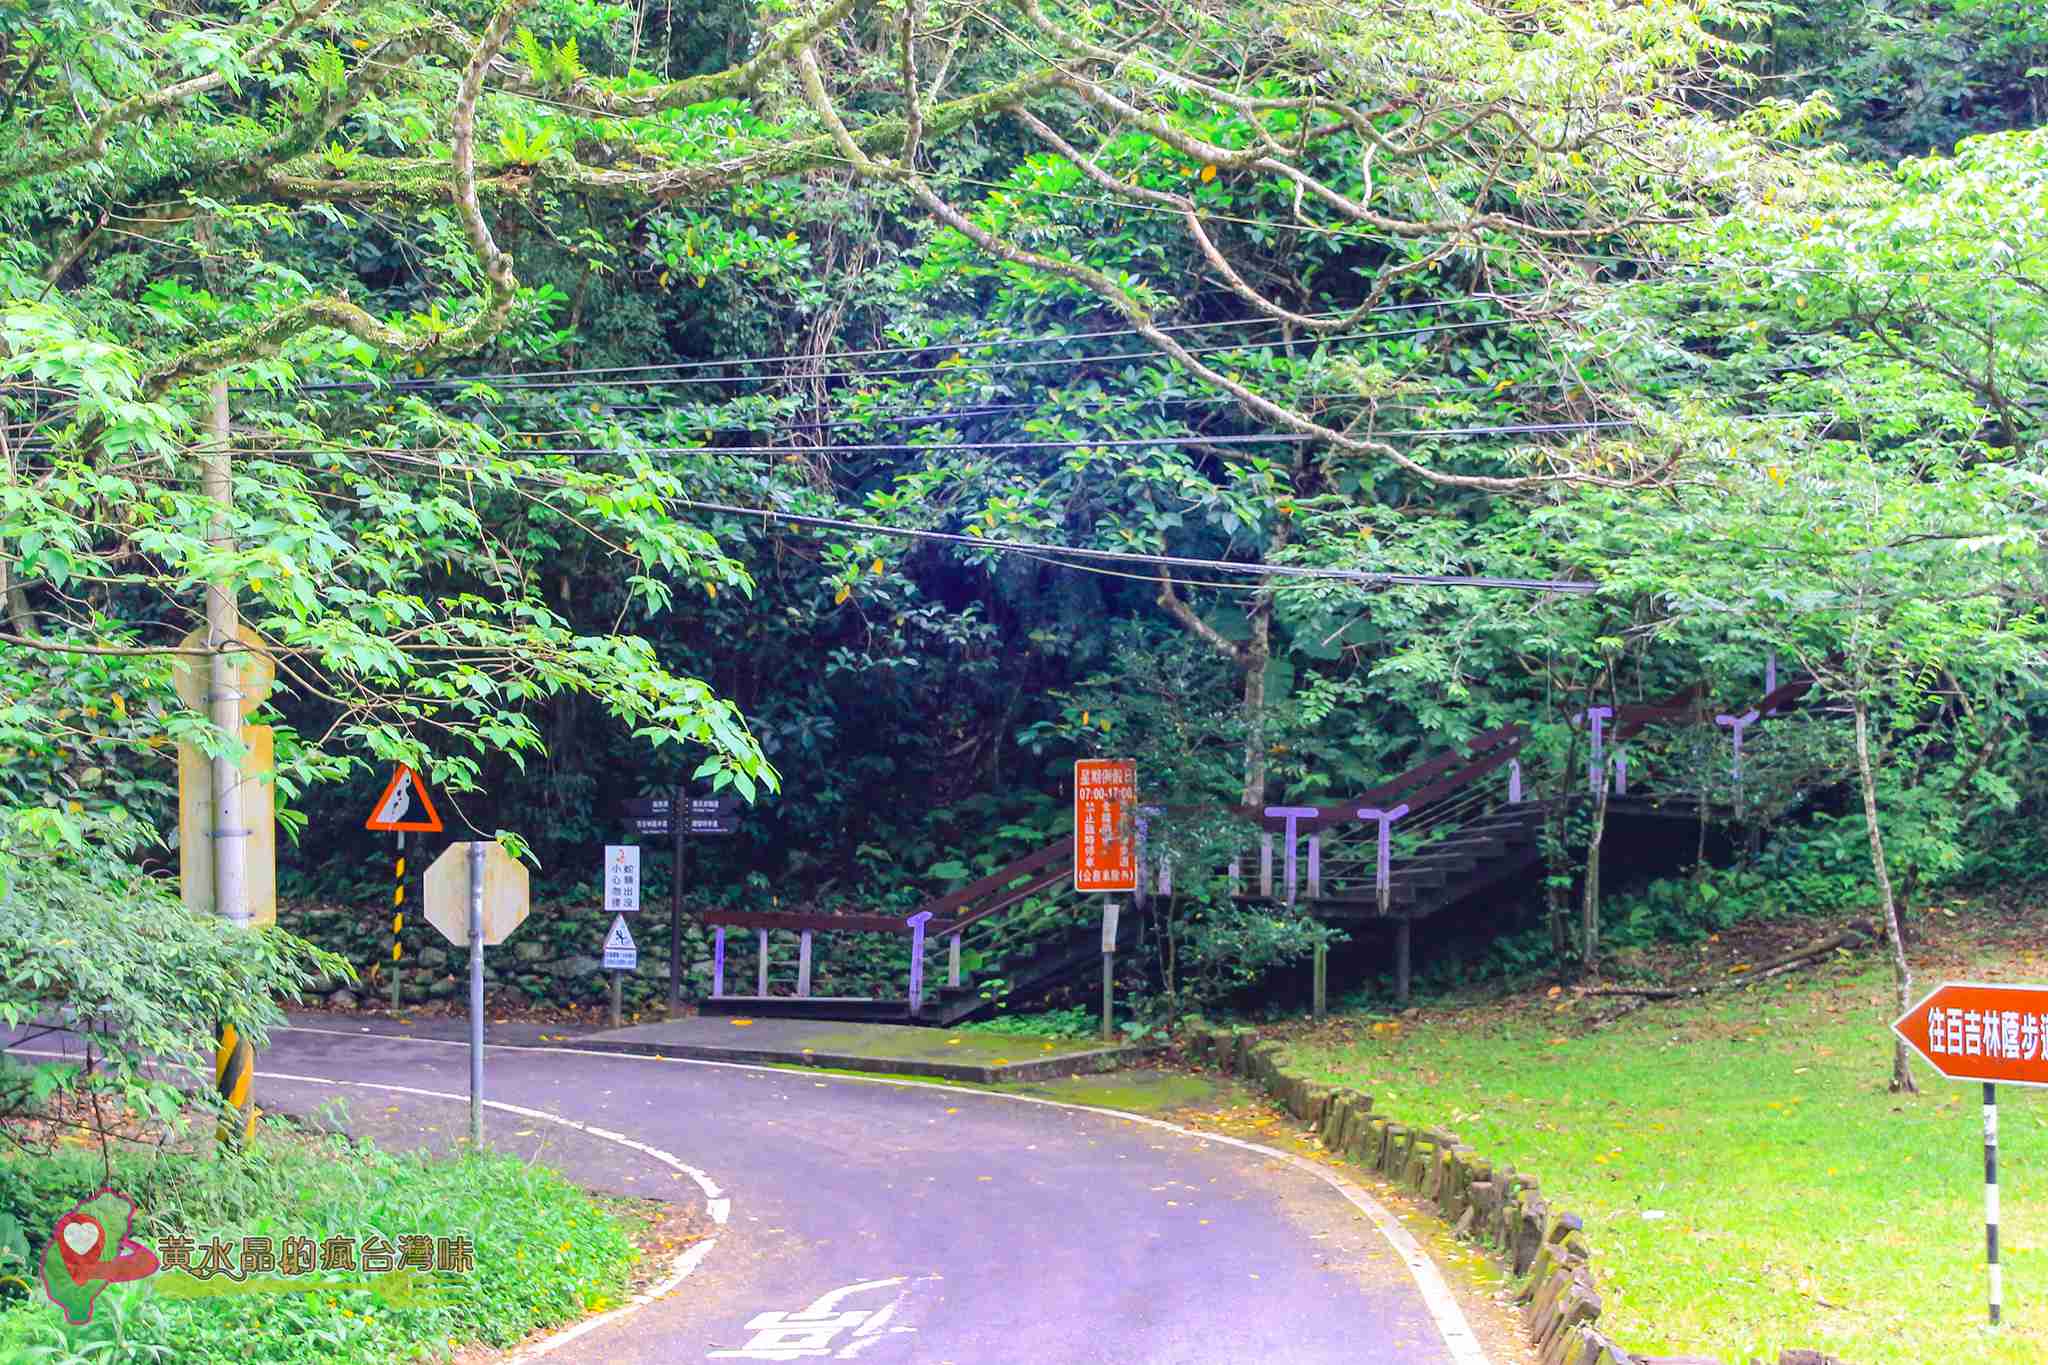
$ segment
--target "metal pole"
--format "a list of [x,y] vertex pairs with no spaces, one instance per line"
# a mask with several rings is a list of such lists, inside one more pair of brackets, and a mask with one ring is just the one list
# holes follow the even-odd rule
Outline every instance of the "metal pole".
[[1983,1125],[1985,1156],[1985,1209],[1989,1295],[1989,1323],[1994,1326],[2000,1324],[2002,1307],[2002,1273],[1999,1255],[1999,1194],[1997,1178],[1997,1107],[1995,1083],[1983,1084]]
[[1114,1040],[1113,1018],[1114,968],[1115,948],[1118,930],[1117,920],[1118,910],[1117,902],[1111,897],[1104,897],[1102,911],[1102,947],[1103,951],[1101,1033],[1102,1041],[1109,1042]]
[[685,878],[685,851],[684,822],[687,816],[685,788],[678,786],[671,793],[671,818],[672,886],[671,893],[668,1012],[672,1017],[681,1011],[683,891]]
[[467,847],[470,887],[468,946],[470,950],[469,996],[470,1000],[470,1086],[469,1137],[473,1148],[480,1148],[482,1137],[483,1028],[484,1015],[483,920],[485,843],[472,840]]
[[1115,953],[1104,951],[1102,969],[1102,1011],[1101,1034],[1103,1042],[1114,1041],[1113,1022],[1113,976]]
[[406,869],[404,852],[405,832],[400,830],[396,835],[396,853],[394,873],[394,884],[391,963],[391,1002],[394,1012],[401,1008],[401,991],[400,968]]
[[1327,945],[1319,940],[1314,947],[1312,973],[1313,1019],[1320,1023],[1327,1015]]
[[[212,759],[212,867],[216,914],[238,929],[253,927],[248,897],[246,847],[252,831],[244,826],[239,752],[242,739],[242,695],[238,668],[239,624],[235,584],[227,577],[209,581],[205,595],[209,664],[207,696],[212,724],[225,735],[227,752]],[[222,554],[232,550],[232,463],[227,385],[223,382],[213,385],[209,442],[202,448],[201,485],[203,494],[214,503],[207,534],[209,548]],[[216,1089],[225,1104],[240,1112],[237,1118],[224,1114],[218,1135],[232,1142],[251,1140],[254,1134],[253,1048],[232,1026],[222,1022],[217,1035]]]

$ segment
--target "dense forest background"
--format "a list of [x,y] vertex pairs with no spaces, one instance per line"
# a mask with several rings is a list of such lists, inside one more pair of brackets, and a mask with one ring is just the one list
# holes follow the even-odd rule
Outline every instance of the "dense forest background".
[[[169,829],[178,710],[158,648],[198,622],[198,585],[218,576],[175,453],[202,439],[216,380],[242,446],[235,576],[258,628],[305,651],[272,703],[291,840],[279,863],[287,897],[375,909],[387,895],[387,843],[359,828],[395,757],[431,767],[455,826],[524,836],[545,902],[585,902],[621,799],[716,782],[750,794],[737,835],[693,845],[696,901],[869,909],[907,904],[1061,831],[1073,758],[1132,755],[1159,798],[1225,804],[1336,800],[1505,720],[1534,722],[1554,768],[1582,762],[1568,716],[1599,700],[1654,701],[1695,685],[1734,704],[1762,694],[1766,668],[1827,674],[1838,707],[1754,757],[1748,825],[1714,839],[1731,891],[1845,903],[1873,894],[1847,706],[1869,701],[1885,830],[1907,902],[1955,879],[2032,876],[2041,859],[2033,543],[2040,448],[2048,17],[2026,0],[1827,0],[1809,7],[1544,5],[1528,17],[1359,5],[1354,28],[1311,7],[1062,11],[1076,83],[996,117],[930,115],[912,181],[831,138],[833,118],[903,141],[900,63],[942,101],[998,87],[1043,56],[1027,7],[836,6],[823,27],[786,5],[311,6],[302,32],[251,55],[280,17],[262,5],[0,3],[0,85],[25,139],[0,179],[6,246],[10,497],[0,508],[10,625],[0,779],[13,802],[81,818],[117,810]],[[462,155],[457,76],[492,35],[504,45],[470,121],[489,239],[518,272],[492,330],[498,262],[430,176]],[[66,152],[101,109],[247,59],[237,78],[107,144]],[[1228,564],[1598,582],[1600,593],[1245,575]],[[1401,82],[1434,63],[1468,103],[1418,113],[1434,142],[1375,164],[1369,145],[1403,124]],[[379,653],[416,626],[384,593],[449,603],[431,679]],[[1301,179],[1200,151],[1284,141],[1307,174],[1388,216],[1325,211]],[[1249,62],[1230,100],[1114,63],[1088,44],[1148,46],[1206,80]],[[1684,848],[1608,872],[1654,918],[1650,879],[1690,871]],[[691,181],[775,147],[808,148],[801,163]],[[1194,567],[1060,555],[1059,546],[1185,557]],[[51,638],[134,644],[137,657],[50,650]],[[468,675],[446,661],[488,646],[516,662]],[[1551,879],[1575,895],[1583,829]],[[1287,96],[1327,88],[1332,105],[1282,116]],[[123,856],[172,867],[174,851],[137,838]],[[1667,760],[1705,789],[1720,759]],[[934,191],[1009,255],[932,209]],[[391,334],[307,301],[342,300]],[[1547,76],[1502,90],[1537,52]],[[1398,62],[1376,24],[1411,30]],[[574,505],[531,488],[568,479]]]

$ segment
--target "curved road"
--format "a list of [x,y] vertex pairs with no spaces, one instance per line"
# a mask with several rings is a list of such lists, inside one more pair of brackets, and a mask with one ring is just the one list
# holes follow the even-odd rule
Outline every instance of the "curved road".
[[[1485,1359],[1453,1306],[1441,1326],[1399,1253],[1362,1210],[1317,1175],[1233,1145],[1111,1115],[985,1093],[750,1067],[549,1049],[489,1048],[485,1097],[619,1133],[701,1168],[728,1205],[714,1245],[679,1291],[550,1351],[547,1361],[648,1365],[719,1360],[868,1359],[877,1365],[1292,1362],[1373,1362],[1377,1365],[1482,1365]],[[308,1112],[339,1091],[366,1117],[383,1111],[377,1092],[324,1082],[442,1092],[449,1100],[396,1095],[409,1115],[442,1112],[447,1135],[465,1130],[467,1047],[427,1040],[295,1028],[276,1033],[259,1066],[259,1090],[272,1102]],[[687,1178],[632,1147],[567,1133],[579,1180],[626,1193],[698,1199]],[[545,1123],[487,1109],[486,1136],[495,1146],[530,1146]]]

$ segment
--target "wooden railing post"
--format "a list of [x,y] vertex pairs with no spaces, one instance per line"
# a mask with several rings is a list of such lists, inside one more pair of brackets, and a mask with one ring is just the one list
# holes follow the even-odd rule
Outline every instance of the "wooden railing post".
[[1393,822],[1409,812],[1409,806],[1405,803],[1390,810],[1362,807],[1356,813],[1361,820],[1373,820],[1378,822],[1378,838],[1375,881],[1378,914],[1384,916],[1389,913],[1391,886],[1391,826]]
[[1273,891],[1273,878],[1274,842],[1271,834],[1262,832],[1260,850],[1260,897],[1271,898]]
[[948,986],[957,989],[961,984],[962,946],[962,934],[958,930],[949,936],[948,957]]
[[758,995],[764,999],[769,995],[769,930],[764,928],[757,931],[758,943]]
[[806,929],[801,932],[800,938],[797,994],[799,998],[808,998],[811,989],[813,931]]
[[[1268,818],[1277,818],[1284,821],[1284,901],[1291,906],[1296,902],[1298,882],[1297,852],[1299,840],[1299,822],[1305,818],[1313,818],[1321,813],[1316,807],[1267,806],[1263,814]],[[1270,849],[1272,834],[1264,835],[1266,845]],[[1270,886],[1266,890],[1266,894],[1271,895]]]
[[1307,856],[1307,896],[1312,901],[1320,900],[1322,895],[1320,857],[1320,835],[1312,835],[1308,837]]

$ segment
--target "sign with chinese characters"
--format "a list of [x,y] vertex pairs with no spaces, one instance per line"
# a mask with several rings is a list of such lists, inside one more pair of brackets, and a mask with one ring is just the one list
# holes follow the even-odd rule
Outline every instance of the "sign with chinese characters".
[[616,846],[606,846],[604,856],[604,908],[607,913],[619,914],[640,912],[640,848],[636,845]]
[[[739,819],[736,814],[721,815],[692,815],[687,817],[683,832],[690,835],[722,835],[736,833]],[[675,827],[668,815],[628,817],[624,822],[633,833],[645,835],[669,835]]]
[[1948,1079],[2048,1087],[2048,986],[1945,982],[1892,1024],[1894,1033]]
[[[627,819],[646,817],[667,817],[672,814],[676,803],[669,797],[627,799],[619,804],[621,816]],[[689,815],[707,817],[730,814],[738,809],[737,797],[729,795],[689,798],[686,803]]]
[[1134,762],[1128,760],[1079,760],[1074,769],[1074,891],[1085,893],[1131,892],[1137,890],[1137,865],[1135,824],[1137,797]]
[[637,969],[637,947],[622,915],[615,917],[603,945],[603,966],[604,970],[633,971]]

